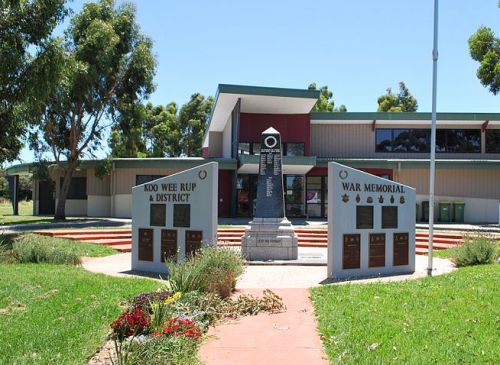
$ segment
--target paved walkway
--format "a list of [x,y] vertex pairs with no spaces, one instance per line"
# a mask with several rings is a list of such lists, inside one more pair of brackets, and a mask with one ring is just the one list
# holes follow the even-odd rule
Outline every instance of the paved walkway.
[[[328,360],[322,348],[322,344],[317,332],[313,308],[309,299],[308,289],[271,289],[277,294],[282,297],[287,307],[286,312],[275,314],[260,314],[256,316],[249,316],[228,322],[210,329],[208,333],[209,339],[202,346],[199,353],[201,361],[207,365],[278,365],[282,364],[291,365],[328,365]],[[244,292],[256,295],[262,295],[262,289],[245,289]]]
[[[200,358],[206,365],[281,365],[325,365],[329,363],[323,349],[322,344],[316,329],[316,323],[307,288],[324,284],[327,272],[326,266],[249,265],[237,284],[237,292],[261,296],[264,288],[270,288],[282,298],[287,307],[286,311],[276,314],[260,314],[256,316],[249,316],[227,322],[209,330],[208,339],[200,348]],[[125,253],[106,257],[85,259],[83,265],[87,270],[115,276],[134,276],[138,273],[130,272],[131,260],[131,253]],[[426,275],[427,256],[416,255],[416,272],[411,275],[403,275],[352,281],[352,283],[362,283],[378,281],[389,281],[414,279]],[[435,267],[434,276],[450,272],[454,269],[449,260],[434,258]]]

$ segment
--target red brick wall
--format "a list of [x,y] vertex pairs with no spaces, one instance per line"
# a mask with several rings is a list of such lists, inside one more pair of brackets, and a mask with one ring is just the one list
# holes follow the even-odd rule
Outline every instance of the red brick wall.
[[279,131],[281,135],[282,142],[303,142],[305,145],[305,156],[309,155],[310,151],[310,114],[263,114],[241,113],[240,118],[240,124],[239,141],[244,142],[260,142],[262,132],[268,128],[272,127]]

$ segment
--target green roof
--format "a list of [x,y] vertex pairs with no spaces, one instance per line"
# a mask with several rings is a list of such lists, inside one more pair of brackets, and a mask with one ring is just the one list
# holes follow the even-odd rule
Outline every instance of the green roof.
[[320,90],[299,89],[285,88],[267,87],[253,86],[241,85],[223,84],[219,84],[218,87],[217,94],[221,93],[232,94],[256,95],[269,96],[287,97],[302,98],[310,98],[317,99],[320,94]]
[[[311,112],[311,120],[428,120],[430,121],[432,117],[431,113],[425,112]],[[500,121],[500,113],[449,113],[437,113],[437,120],[484,121],[489,120]]]

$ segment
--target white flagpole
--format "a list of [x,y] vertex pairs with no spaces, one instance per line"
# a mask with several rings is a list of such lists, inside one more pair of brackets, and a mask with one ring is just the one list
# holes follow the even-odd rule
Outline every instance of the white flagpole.
[[438,0],[434,0],[434,35],[432,56],[433,62],[432,98],[432,120],[431,135],[430,158],[430,175],[429,198],[429,235],[428,258],[427,274],[432,277],[433,263],[433,253],[434,207],[435,175],[435,161],[436,139],[436,115],[437,81],[438,44]]

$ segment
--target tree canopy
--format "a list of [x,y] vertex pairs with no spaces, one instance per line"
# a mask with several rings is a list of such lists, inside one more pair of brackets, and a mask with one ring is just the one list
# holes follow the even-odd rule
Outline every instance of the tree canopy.
[[122,121],[114,126],[110,139],[111,155],[115,157],[168,157],[191,156],[201,156],[201,145],[207,127],[208,121],[213,104],[213,97],[205,97],[198,93],[191,95],[190,100],[179,109],[176,103],[172,102],[165,106],[161,105],[155,106],[149,103],[134,115],[123,115]]
[[418,109],[418,105],[417,101],[409,91],[404,82],[399,82],[399,90],[398,94],[394,94],[390,88],[386,89],[387,93],[379,97],[377,101],[378,103],[378,107],[377,111],[382,112],[414,112]]
[[46,41],[57,24],[61,22],[67,13],[64,6],[65,0],[0,0],[0,135],[0,163],[16,159],[23,145],[22,138],[27,126],[26,121],[22,114],[23,108],[28,102],[33,108],[40,100],[44,99],[47,85],[54,81],[54,68],[51,63],[52,49],[51,44]]
[[[324,86],[319,89],[320,95],[317,102],[311,111],[316,112],[316,111],[323,112],[346,112],[347,110],[346,106],[342,104],[337,108],[335,108],[335,103],[333,99],[333,93],[329,90],[328,86]],[[309,90],[318,90],[316,83],[311,83],[308,87]]]
[[490,92],[492,92],[496,96],[500,90],[500,39],[496,37],[494,33],[489,27],[482,26],[468,39],[470,54],[472,58],[480,63],[476,73],[478,78],[483,86],[488,87]]
[[135,18],[135,9],[133,5],[127,4],[116,7],[113,0],[102,0],[94,3],[86,3],[81,12],[73,18],[64,38],[53,38],[47,44],[54,50],[51,61],[56,69],[57,81],[48,86],[48,98],[38,109],[32,111],[32,123],[37,126],[30,137],[30,145],[38,155],[50,151],[64,176],[57,203],[55,218],[65,219],[65,202],[72,176],[81,158],[90,155],[100,146],[104,131],[112,125],[139,113],[141,109],[140,103],[154,90],[153,79],[156,63],[152,53],[152,41],[141,33]]

